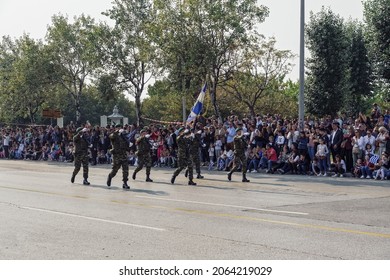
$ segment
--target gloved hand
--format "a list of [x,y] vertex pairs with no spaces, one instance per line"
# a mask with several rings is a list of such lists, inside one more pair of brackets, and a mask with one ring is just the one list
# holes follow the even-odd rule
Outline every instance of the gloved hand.
[[249,132],[245,132],[244,135],[247,136],[251,134]]
[[88,131],[88,129],[87,128],[83,128],[82,131],[83,133]]
[[132,147],[134,145],[131,141],[129,144],[129,147]]
[[94,146],[91,144],[90,143],[89,148],[92,148]]
[[150,137],[150,134],[146,134],[145,137],[148,138]]
[[123,133],[124,129],[121,129],[120,128],[119,133]]

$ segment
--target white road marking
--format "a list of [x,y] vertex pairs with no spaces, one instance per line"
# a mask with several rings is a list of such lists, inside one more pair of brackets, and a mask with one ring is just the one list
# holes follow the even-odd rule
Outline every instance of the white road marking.
[[95,221],[104,222],[113,224],[122,225],[140,228],[153,230],[158,231],[165,231],[165,229],[161,228],[147,226],[117,221],[98,218],[80,215],[68,213],[57,211],[44,209],[36,208],[32,207],[20,206],[21,209],[25,209],[29,210],[38,211],[55,214],[85,219]]
[[138,198],[142,198],[160,200],[169,201],[180,202],[196,204],[204,205],[217,206],[226,207],[237,208],[247,210],[254,210],[266,212],[281,213],[287,214],[302,215],[309,215],[309,213],[298,212],[286,211],[278,210],[266,209],[250,207],[235,205],[224,204],[212,203],[196,201],[183,200],[175,199],[162,198],[145,196],[135,196]]

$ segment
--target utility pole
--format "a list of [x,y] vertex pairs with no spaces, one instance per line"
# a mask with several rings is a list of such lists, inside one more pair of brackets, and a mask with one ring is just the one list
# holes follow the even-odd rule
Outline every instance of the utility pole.
[[304,104],[304,86],[305,78],[304,73],[305,69],[304,68],[304,55],[305,51],[304,48],[305,48],[304,43],[304,37],[305,15],[305,1],[301,0],[301,11],[300,32],[300,67],[299,80],[300,84],[299,97],[299,129],[302,131],[304,127],[304,109],[305,111]]

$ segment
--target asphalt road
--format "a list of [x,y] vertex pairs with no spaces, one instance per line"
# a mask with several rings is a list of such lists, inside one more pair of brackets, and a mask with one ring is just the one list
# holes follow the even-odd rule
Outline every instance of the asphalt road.
[[[110,190],[105,184],[110,165],[90,167],[90,186],[82,186],[82,171],[73,185],[70,181],[73,165],[64,163],[16,161],[0,160],[0,259],[12,260],[19,259],[55,259],[132,260],[179,259],[183,260],[250,259],[277,260],[329,260],[347,259],[354,260],[390,260],[390,181],[377,181],[346,178],[330,178],[286,175],[248,174],[249,183],[242,184],[240,174],[234,173],[232,182],[227,181],[226,172],[204,172],[205,179],[196,180],[198,186],[188,186],[186,178],[181,174],[173,185],[169,182],[174,169],[152,169],[153,184],[145,182],[145,169],[138,173],[135,182],[130,178],[131,191],[124,191],[121,186],[121,173],[114,178]],[[134,168],[130,168],[130,175]]]

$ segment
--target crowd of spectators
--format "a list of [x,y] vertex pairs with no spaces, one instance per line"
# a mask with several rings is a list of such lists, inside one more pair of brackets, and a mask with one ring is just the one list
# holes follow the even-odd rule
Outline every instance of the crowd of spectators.
[[[297,120],[287,119],[277,115],[258,115],[254,117],[240,118],[234,114],[220,121],[215,117],[206,118],[200,115],[191,127],[194,133],[201,133],[201,146],[199,150],[202,164],[210,170],[228,171],[232,168],[234,153],[233,141],[236,127],[242,127],[248,144],[247,155],[247,172],[259,172],[264,169],[267,173],[312,175],[319,176],[343,176],[347,174],[360,178],[390,179],[389,163],[390,145],[389,132],[390,110],[382,111],[375,103],[370,115],[361,114],[356,118],[339,115],[320,118],[306,118],[303,129],[300,130]],[[72,141],[76,128],[74,124],[70,124],[63,128],[56,126],[0,126],[0,158],[13,159],[73,162],[73,145]],[[176,141],[177,131],[181,124],[170,124],[152,123],[148,125],[151,137],[153,166],[173,168],[177,167],[176,156],[177,145]],[[88,125],[89,130],[90,154],[90,164],[111,164],[109,134],[115,130],[113,126],[101,127]],[[130,141],[134,143],[139,131],[135,125],[125,125]],[[132,145],[132,149],[128,157],[130,165],[137,165],[136,145]]]

